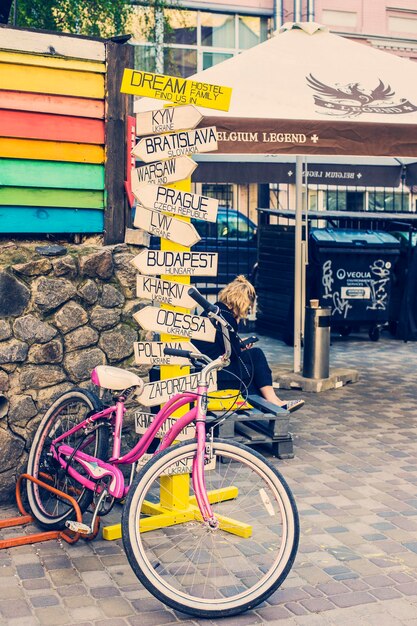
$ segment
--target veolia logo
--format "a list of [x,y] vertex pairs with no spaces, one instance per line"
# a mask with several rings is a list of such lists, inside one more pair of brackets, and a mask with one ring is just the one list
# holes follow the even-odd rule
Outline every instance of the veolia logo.
[[346,272],[343,268],[339,268],[341,269],[338,269],[336,274],[338,279],[341,280],[343,280],[346,276]]

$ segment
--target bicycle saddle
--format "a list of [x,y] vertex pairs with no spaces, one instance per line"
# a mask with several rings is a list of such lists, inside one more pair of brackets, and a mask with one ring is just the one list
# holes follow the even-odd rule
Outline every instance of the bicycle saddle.
[[144,381],[134,373],[117,367],[102,365],[104,366],[98,366],[93,369],[91,375],[91,379],[94,384],[103,388],[116,391],[123,390],[133,387],[137,387],[136,391],[139,395],[142,391],[144,386]]

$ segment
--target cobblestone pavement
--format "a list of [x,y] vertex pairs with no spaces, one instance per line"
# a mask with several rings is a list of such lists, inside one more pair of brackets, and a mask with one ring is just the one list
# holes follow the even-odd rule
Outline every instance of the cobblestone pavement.
[[[378,344],[355,335],[343,340],[334,339],[331,351],[331,366],[357,368],[360,372],[360,382],[342,388],[318,394],[303,394],[307,404],[291,418],[291,428],[294,435],[295,459],[284,461],[273,459],[294,491],[301,519],[301,544],[294,568],[281,588],[260,607],[243,615],[218,621],[222,626],[259,624],[325,626],[335,625],[352,626],[417,626],[417,441],[416,414],[417,346],[392,340],[384,335]],[[194,625],[216,623],[209,620],[196,620],[167,609],[144,590],[129,567],[120,541],[110,542],[98,539],[90,543],[80,542],[73,546],[62,545],[56,541],[0,551],[0,624],[9,626],[50,625],[140,626],[173,624]],[[291,367],[292,350],[280,343],[264,338],[261,342],[273,363]],[[300,392],[283,392],[283,398],[297,398]],[[15,509],[3,508],[1,518],[15,513]],[[112,524],[120,513],[119,509],[112,513]],[[4,537],[15,531],[3,531]]]

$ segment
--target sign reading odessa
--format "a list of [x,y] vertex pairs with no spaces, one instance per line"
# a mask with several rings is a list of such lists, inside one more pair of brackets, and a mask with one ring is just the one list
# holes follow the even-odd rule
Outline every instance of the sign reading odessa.
[[152,211],[138,205],[135,212],[134,225],[137,228],[141,228],[149,233],[183,245],[187,247],[191,247],[201,239],[193,225],[189,223],[170,217],[158,211]]
[[145,207],[156,210],[211,222],[216,222],[219,200],[171,188],[144,183],[136,186],[134,190],[134,194],[138,201]]
[[168,100],[174,104],[193,104],[207,108],[225,111],[229,110],[232,88],[222,86],[153,73],[125,69],[124,72],[120,92],[129,94],[149,97],[162,100]]
[[[144,389],[140,397],[140,402],[143,406],[150,407],[159,405],[165,403],[177,393],[197,392],[199,381],[199,373],[195,373],[190,375],[181,377],[169,378],[144,385]],[[217,386],[217,380],[216,371],[209,372],[208,391],[210,392],[216,390]]]
[[213,126],[198,129],[167,134],[150,136],[140,140],[133,150],[132,154],[146,163],[160,159],[166,159],[189,154],[204,153],[218,149],[216,128]]
[[210,252],[196,252],[188,251],[182,252],[145,249],[132,259],[132,263],[142,274],[161,275],[217,276],[218,254]]
[[166,343],[159,341],[152,342],[148,341],[146,342],[134,342],[135,363],[139,365],[151,365],[155,366],[160,365],[189,365],[190,363],[189,359],[183,357],[167,355],[164,354],[164,347],[191,351],[195,353],[200,352],[189,341],[185,342],[170,342]]
[[165,280],[150,276],[146,276],[137,274],[137,286],[136,293],[137,297],[162,303],[169,304],[173,306],[180,306],[187,309],[195,308],[196,302],[188,294],[189,285],[187,284]]
[[136,135],[146,135],[195,128],[203,118],[199,111],[192,105],[171,107],[138,113],[136,115]]
[[184,155],[179,157],[162,161],[158,161],[133,169],[131,173],[131,182],[133,194],[135,189],[140,183],[167,184],[180,181],[191,176],[198,164],[187,156]]
[[147,306],[132,315],[134,318],[143,329],[173,335],[211,342],[215,341],[216,330],[209,318],[191,314],[149,306]]

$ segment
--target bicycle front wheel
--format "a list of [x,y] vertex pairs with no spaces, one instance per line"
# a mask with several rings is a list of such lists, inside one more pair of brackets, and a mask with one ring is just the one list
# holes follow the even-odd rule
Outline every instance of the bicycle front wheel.
[[217,439],[210,446],[205,471],[205,482],[210,501],[219,524],[216,529],[210,528],[201,518],[191,481],[187,479],[187,472],[192,473],[192,464],[196,451],[196,442],[186,442],[167,450],[145,465],[132,484],[124,508],[122,522],[124,548],[131,566],[140,581],[153,595],[172,608],[200,617],[230,616],[247,610],[262,602],[280,586],[290,571],[297,552],[299,536],[299,523],[297,510],[291,491],[280,473],[263,457],[245,446]]

